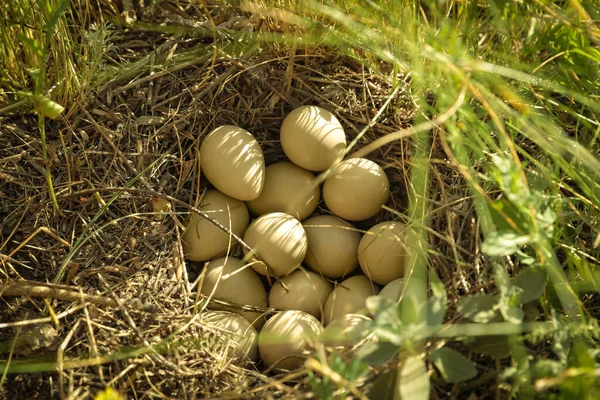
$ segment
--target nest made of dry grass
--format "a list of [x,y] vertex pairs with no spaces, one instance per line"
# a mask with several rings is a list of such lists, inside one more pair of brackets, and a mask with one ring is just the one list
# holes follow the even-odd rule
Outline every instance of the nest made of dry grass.
[[[193,206],[207,183],[199,174],[196,156],[203,136],[218,125],[235,123],[251,132],[262,145],[267,165],[285,159],[278,140],[279,128],[285,115],[299,105],[314,104],[330,110],[341,120],[350,141],[369,123],[392,93],[391,76],[373,70],[331,48],[291,50],[277,45],[250,55],[226,56],[222,54],[159,74],[141,73],[124,81],[119,75],[95,92],[85,103],[75,102],[62,119],[47,123],[48,149],[51,160],[51,171],[60,211],[54,211],[44,177],[41,144],[34,115],[15,115],[0,121],[0,251],[3,282],[26,279],[33,287],[54,281],[59,271],[64,273],[58,282],[67,293],[45,302],[36,296],[0,297],[0,342],[9,343],[17,334],[25,340],[14,348],[13,361],[32,355],[52,357],[59,353],[70,359],[116,358],[91,365],[63,364],[63,371],[9,375],[3,389],[5,398],[28,398],[36,393],[51,393],[72,398],[88,398],[107,386],[114,386],[129,397],[140,399],[165,396],[171,398],[217,397],[224,394],[234,397],[311,397],[305,374],[285,384],[286,377],[267,377],[257,370],[240,368],[223,356],[201,315],[195,317],[196,277],[202,267],[181,259],[181,221],[189,208],[171,202],[169,215],[152,215],[161,193]],[[478,262],[478,230],[465,183],[447,162],[434,137],[431,153],[431,192],[429,216],[430,263],[445,284],[452,304],[461,295],[487,285],[487,271]],[[411,153],[408,139],[382,147],[368,156],[384,168],[390,180],[391,194],[387,207],[401,214],[407,209]],[[115,44],[115,59],[140,60],[158,47],[162,53],[179,52],[211,45],[203,38],[170,38],[159,33],[123,31]],[[410,125],[414,111],[408,81],[360,142],[357,149],[381,136]],[[159,343],[179,329],[178,339],[192,344],[127,356],[126,348],[138,349]],[[396,218],[397,214],[384,210],[374,219],[358,226],[363,229],[380,220]],[[98,303],[93,296],[105,299],[109,304]],[[49,285],[56,295],[62,287]],[[189,19],[202,17],[190,12]]]

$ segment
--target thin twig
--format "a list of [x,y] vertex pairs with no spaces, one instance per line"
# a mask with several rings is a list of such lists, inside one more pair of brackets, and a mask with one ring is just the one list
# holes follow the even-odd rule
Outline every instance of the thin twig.
[[31,284],[32,283],[22,284],[17,282],[6,285],[0,285],[0,297],[7,296],[22,296],[33,297],[50,298],[68,301],[78,302],[82,300],[101,306],[110,307],[117,307],[118,305],[114,300],[102,296],[83,294],[78,293],[75,287],[73,291],[61,288]]

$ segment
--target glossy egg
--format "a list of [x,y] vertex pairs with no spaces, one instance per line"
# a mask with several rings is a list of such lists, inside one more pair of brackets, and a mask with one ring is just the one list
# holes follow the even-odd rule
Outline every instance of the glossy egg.
[[289,310],[280,312],[275,315],[266,322],[259,335],[258,345],[260,354],[264,363],[268,367],[274,367],[277,369],[294,370],[302,367],[306,358],[309,354],[310,344],[316,342],[324,329],[321,324],[314,316],[301,311]]
[[364,312],[366,309],[366,299],[370,296],[376,295],[380,292],[378,286],[374,284],[364,275],[357,275],[343,281],[332,291],[327,300],[325,305],[324,324],[326,326],[333,321],[342,317],[347,314],[355,314]]
[[323,199],[329,210],[341,218],[352,221],[358,221],[367,219],[376,215],[387,201],[389,196],[389,180],[381,167],[372,161],[362,158],[351,158],[336,165],[332,172],[325,181],[323,187]]
[[331,322],[325,329],[321,337],[323,344],[332,347],[352,347],[364,340],[374,340],[374,335],[369,330],[370,324],[372,320],[366,316],[358,314],[347,314],[342,317]]
[[334,216],[328,215],[319,215],[307,219],[302,223],[307,234],[308,246],[307,253],[304,264],[330,278],[339,278],[349,274],[358,267],[358,246],[362,235],[350,224]]
[[[201,293],[206,296],[210,296],[213,299],[220,300],[240,306],[252,306],[260,308],[267,308],[267,294],[261,280],[254,270],[237,258],[229,257],[224,257],[209,262],[206,266],[204,279],[202,282]],[[261,327],[264,322],[264,318],[261,312],[247,311],[243,311],[236,307],[230,307],[214,302],[210,302],[209,308],[234,312],[242,316],[252,323],[257,329]]]
[[327,110],[316,106],[303,106],[295,109],[287,115],[282,124],[280,131],[280,138],[283,151],[292,162],[302,168],[312,171],[323,171],[342,159],[346,144],[346,140],[344,130],[337,118]]
[[211,311],[203,314],[207,322],[219,328],[218,337],[222,340],[223,348],[227,350],[228,355],[244,365],[248,361],[257,362],[259,357],[258,348],[258,335],[256,329],[244,318],[237,314],[225,311]]
[[236,199],[246,201],[253,200],[259,196],[263,188],[265,177],[265,163],[263,153],[259,144],[253,136],[245,130],[236,126],[227,125],[216,128],[203,139],[200,149],[200,161],[203,174],[214,187],[225,194]]
[[359,263],[363,272],[375,282],[381,285],[385,285],[394,280],[404,276],[405,263],[407,250],[405,246],[406,236],[406,226],[400,222],[388,221],[376,225],[367,231],[361,240],[359,246]]
[[[237,245],[237,241],[214,224],[198,214],[193,213],[186,223],[186,228],[182,236],[183,249],[185,258],[191,261],[206,261],[226,253],[229,247]],[[249,224],[249,215],[245,203],[227,196],[216,190],[209,190],[202,197],[198,208],[212,218],[231,230],[238,238],[242,236]]]
[[333,288],[332,284],[316,273],[299,269],[284,277],[281,281],[274,284],[269,293],[268,299],[270,306],[280,310],[296,310],[306,312],[320,319],[326,301]]
[[[278,212],[264,215],[254,220],[245,232],[244,241],[262,261],[255,261],[251,262],[252,267],[259,273],[266,276],[270,274],[264,263],[268,265],[275,276],[285,276],[300,266],[305,257],[307,249],[307,243],[306,234],[300,222],[290,215]],[[248,253],[247,249],[243,250]]]
[[266,167],[266,175],[264,187],[259,197],[254,200],[247,202],[247,206],[254,214],[261,215],[274,212],[284,212],[293,216],[300,220],[303,220],[314,212],[320,199],[320,189],[318,185],[311,189],[311,186],[315,178],[313,173],[301,168],[290,162],[281,162]]

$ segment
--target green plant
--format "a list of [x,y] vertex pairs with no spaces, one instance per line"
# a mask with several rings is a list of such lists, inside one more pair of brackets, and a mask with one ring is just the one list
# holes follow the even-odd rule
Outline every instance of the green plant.
[[[499,371],[499,377],[510,385],[511,396],[531,396],[548,381],[539,381],[533,367],[546,361],[542,355],[531,356],[525,342],[528,334],[548,337],[562,330],[570,339],[593,335],[598,323],[583,304],[576,287],[599,292],[597,273],[591,265],[598,253],[595,242],[600,198],[598,145],[599,123],[598,81],[600,32],[596,22],[600,13],[597,3],[572,1],[563,3],[491,1],[484,2],[394,1],[370,2],[342,1],[305,1],[292,8],[306,33],[301,38],[306,43],[336,47],[376,71],[379,59],[393,65],[394,72],[411,76],[411,91],[418,110],[414,128],[381,138],[367,149],[371,150],[401,138],[411,137],[412,152],[408,218],[413,227],[409,248],[417,250],[408,273],[404,297],[398,306],[371,300],[370,307],[375,316],[373,328],[381,342],[365,349],[362,358],[379,365],[389,358],[390,351],[402,355],[397,376],[413,371],[412,388],[419,386],[419,398],[428,398],[430,387],[417,377],[426,373],[425,355],[448,383],[472,378],[477,370],[471,361],[443,344],[450,338],[467,343],[473,350],[501,359],[511,357],[514,366]],[[429,151],[438,142],[455,168],[469,186],[480,223],[481,249],[494,279],[489,294],[476,294],[458,299],[458,315],[464,321],[444,324],[444,306],[438,300],[445,297],[433,270],[427,268],[427,224],[430,206]],[[588,368],[555,377],[563,397],[573,394],[590,397],[598,390],[592,385],[578,384],[577,378],[596,382],[599,365],[585,354],[597,351],[597,340],[580,341],[577,349],[567,345],[566,352]],[[544,310],[546,322],[527,321],[529,312],[539,307]],[[443,336],[435,350],[424,348],[426,339]],[[463,374],[456,375],[446,364],[464,364]],[[395,391],[406,394],[408,383],[398,379]],[[284,35],[278,37],[264,35],[270,40],[291,40]],[[563,357],[562,370],[575,362]],[[585,255],[575,255],[577,248],[584,248]],[[435,293],[427,301],[427,290]],[[563,248],[568,250],[565,264]]]

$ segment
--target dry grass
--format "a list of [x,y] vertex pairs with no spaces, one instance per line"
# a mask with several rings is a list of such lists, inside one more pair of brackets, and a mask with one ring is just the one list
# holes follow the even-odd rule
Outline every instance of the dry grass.
[[[266,397],[310,398],[306,372],[269,377],[254,369],[241,369],[222,356],[215,331],[193,312],[201,265],[182,262],[180,222],[190,209],[170,202],[170,211],[157,216],[152,194],[165,193],[193,207],[206,183],[198,173],[196,156],[202,136],[220,124],[236,124],[250,131],[260,142],[268,164],[285,159],[277,138],[284,115],[301,104],[316,104],[328,109],[340,118],[351,140],[372,120],[392,91],[389,73],[373,71],[329,48],[291,50],[274,44],[271,49],[229,55],[210,46],[210,40],[200,37],[168,37],[158,32],[122,31],[111,56],[120,61],[163,60],[162,64],[114,76],[83,103],[73,103],[61,120],[48,122],[47,131],[52,176],[61,213],[54,212],[44,179],[44,165],[34,116],[15,114],[0,120],[0,279],[5,283],[26,279],[28,297],[0,296],[0,339],[3,359],[10,355],[14,366],[23,356],[60,357],[57,363],[41,359],[28,367],[59,371],[8,375],[0,394],[13,400],[43,393],[72,398],[88,398],[107,385],[115,386],[130,398]],[[437,139],[431,153],[430,263],[446,286],[451,306],[462,295],[479,291],[491,282],[486,266],[480,263],[477,222],[465,182],[447,161]],[[358,227],[364,229],[381,220],[404,216],[411,152],[408,141],[397,141],[369,155],[385,169],[393,191],[385,212]],[[356,147],[361,147],[383,135],[411,125],[412,115],[409,81]],[[249,24],[256,29],[272,29],[271,22],[213,8],[213,23],[233,29]],[[140,22],[154,23],[178,16],[180,24],[204,22],[202,10],[189,7],[184,12],[172,13],[173,2],[162,2],[167,5]],[[40,287],[51,291],[49,302],[33,295]],[[173,62],[181,54],[197,54],[191,58]],[[494,383],[479,382],[481,388]]]

